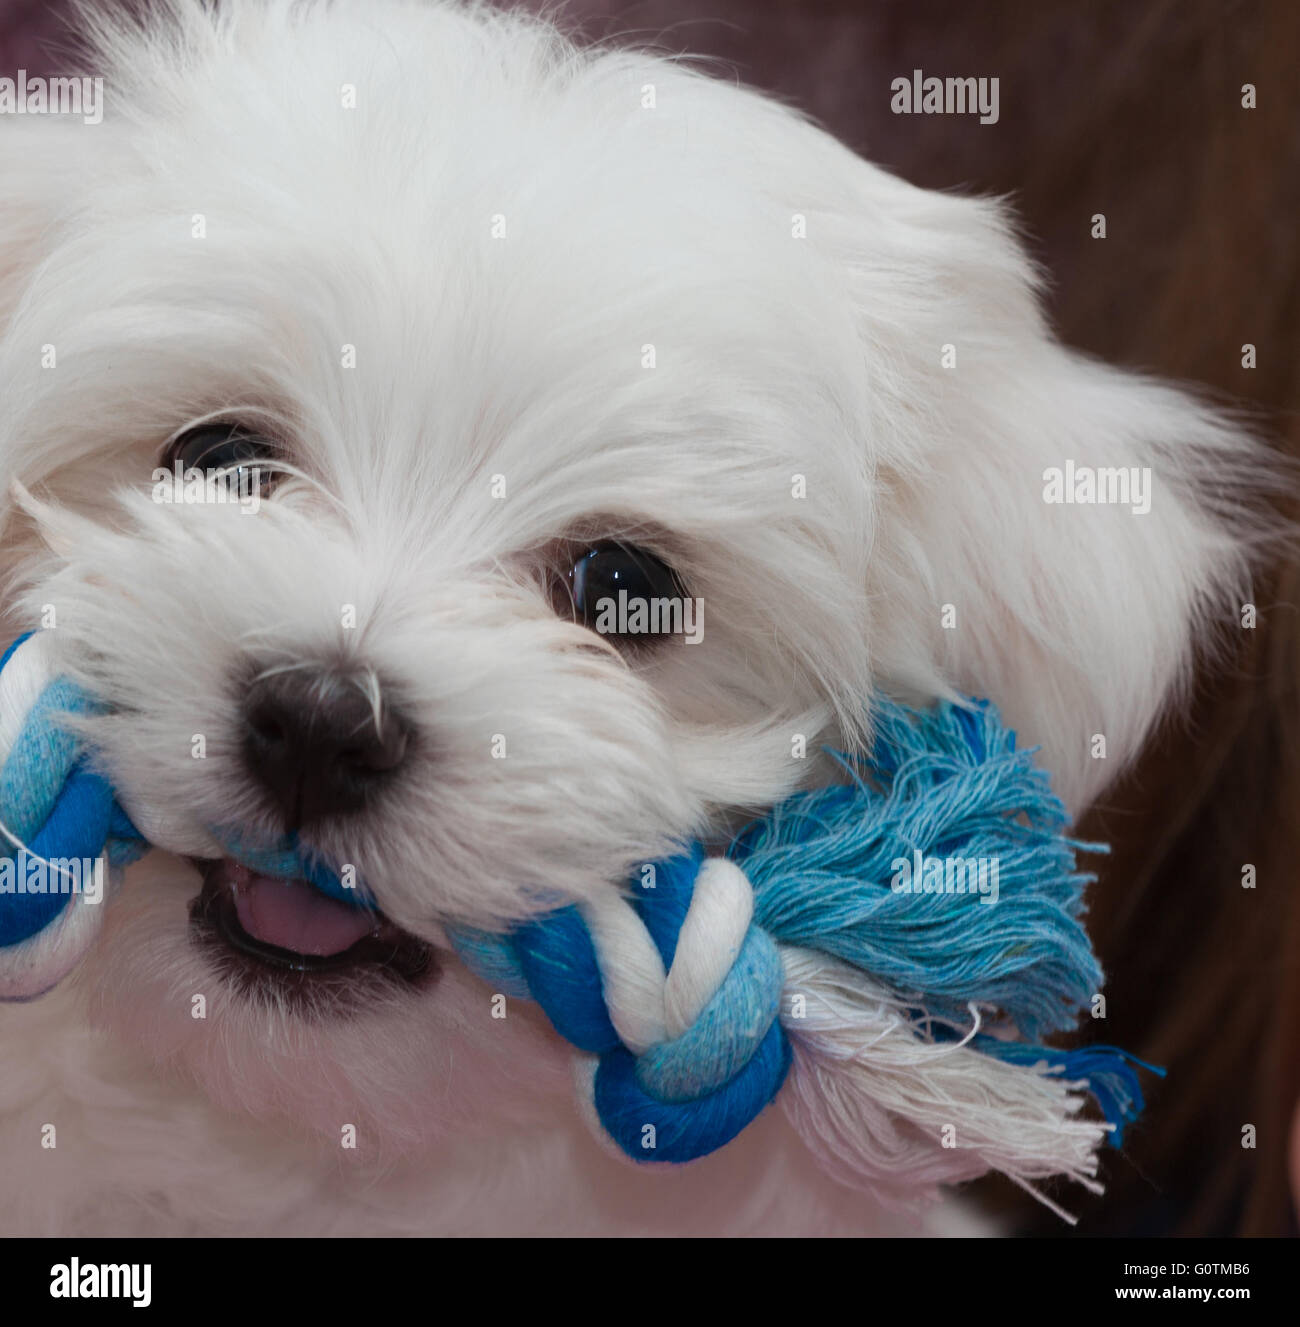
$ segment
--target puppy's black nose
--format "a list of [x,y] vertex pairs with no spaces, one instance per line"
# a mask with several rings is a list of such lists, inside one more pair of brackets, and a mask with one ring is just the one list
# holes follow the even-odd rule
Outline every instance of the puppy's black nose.
[[388,781],[405,759],[411,729],[400,715],[349,677],[322,670],[293,670],[257,678],[249,687],[243,701],[243,749],[249,771],[272,796],[290,832],[331,817],[362,810],[379,787]]

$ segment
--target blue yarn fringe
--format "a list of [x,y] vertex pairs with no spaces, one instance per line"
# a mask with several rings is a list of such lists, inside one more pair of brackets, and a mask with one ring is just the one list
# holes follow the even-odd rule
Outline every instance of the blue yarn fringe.
[[1146,1104],[1137,1071],[1140,1067],[1164,1079],[1164,1068],[1150,1064],[1117,1047],[1100,1044],[1091,1044],[1072,1049],[1056,1049],[978,1035],[971,1042],[977,1049],[1005,1062],[1031,1067],[1042,1064],[1068,1081],[1082,1081],[1107,1120],[1114,1128],[1109,1140],[1111,1146],[1118,1148],[1122,1145],[1125,1127],[1136,1120]]
[[[1065,837],[1066,813],[1047,780],[986,701],[965,709],[946,703],[922,713],[885,699],[876,708],[874,744],[868,760],[834,753],[850,783],[793,795],[739,834],[730,850],[753,884],[758,920],[779,941],[825,952],[873,974],[901,994],[946,1017],[963,1017],[971,1000],[999,1007],[1029,1039],[1073,1027],[1080,1009],[1100,986],[1101,973],[1083,925],[1083,890],[1092,877],[1075,869],[1075,850],[1106,851]],[[925,858],[981,859],[998,865],[998,901],[985,903],[979,894],[899,893],[891,887],[899,860],[912,862],[917,851]]]

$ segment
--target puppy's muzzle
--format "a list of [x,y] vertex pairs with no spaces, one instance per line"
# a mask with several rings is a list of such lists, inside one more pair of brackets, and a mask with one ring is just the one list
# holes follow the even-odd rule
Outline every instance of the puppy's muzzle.
[[250,774],[269,794],[289,833],[329,819],[365,810],[376,793],[397,775],[408,753],[413,728],[387,700],[375,680],[317,668],[300,668],[257,677],[248,687],[242,704],[244,758]]

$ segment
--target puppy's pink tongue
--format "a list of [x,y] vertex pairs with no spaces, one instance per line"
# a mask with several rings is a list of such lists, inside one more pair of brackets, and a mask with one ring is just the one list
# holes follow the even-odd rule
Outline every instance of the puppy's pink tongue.
[[239,924],[250,936],[267,944],[306,955],[327,956],[341,953],[366,936],[373,928],[374,918],[365,911],[326,897],[304,881],[279,879],[250,872],[235,887],[235,903]]

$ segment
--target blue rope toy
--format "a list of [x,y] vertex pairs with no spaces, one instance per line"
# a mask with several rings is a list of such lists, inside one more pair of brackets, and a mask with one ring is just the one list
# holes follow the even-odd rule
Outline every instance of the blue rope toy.
[[[921,713],[881,698],[873,714],[873,745],[867,759],[839,757],[847,782],[791,796],[737,835],[724,856],[707,856],[700,844],[640,870],[625,892],[522,921],[505,934],[448,926],[455,952],[494,992],[535,1001],[581,1057],[583,1090],[607,1140],[637,1161],[686,1162],[724,1147],[780,1095],[794,1125],[831,1172],[902,1200],[995,1168],[1021,1183],[1063,1174],[1096,1191],[1097,1149],[1138,1115],[1144,1103],[1132,1057],[1105,1045],[1064,1052],[1038,1044],[1041,1037],[1072,1029],[1102,982],[1081,918],[1087,876],[1078,872],[1063,806],[989,703],[943,704]],[[10,875],[0,872],[0,999],[30,999],[60,979],[92,941],[102,909],[82,894],[6,892],[3,881],[39,878],[41,865],[103,857],[112,875],[150,848],[59,716],[95,713],[96,701],[49,665],[42,636],[18,639],[0,659],[0,811]],[[218,834],[233,856],[264,875],[305,878],[330,897],[365,904],[325,863],[303,858],[290,841],[257,852]],[[1081,1115],[1085,1092],[1097,1102],[1105,1123]]]

